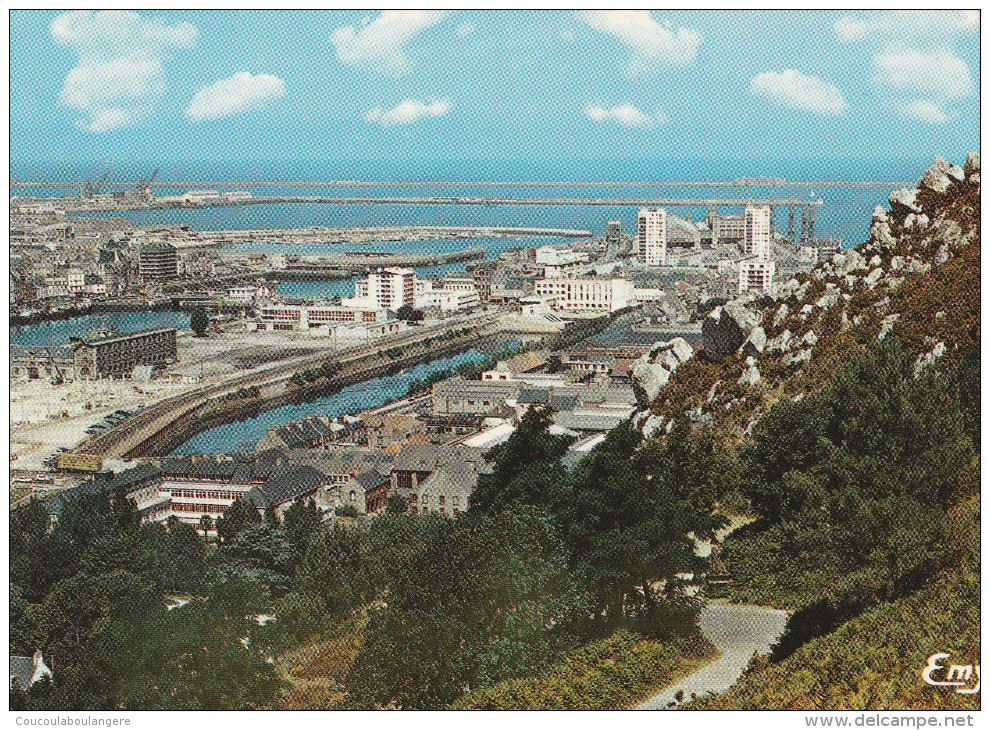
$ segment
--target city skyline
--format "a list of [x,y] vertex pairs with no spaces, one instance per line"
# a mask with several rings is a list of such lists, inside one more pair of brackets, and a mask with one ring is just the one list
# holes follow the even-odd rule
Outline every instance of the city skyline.
[[978,135],[979,14],[959,11],[715,13],[697,12],[370,12],[12,12],[11,17],[11,161],[16,165],[49,158],[47,141],[58,138],[63,160],[323,160],[624,159],[758,158],[769,162],[802,158],[925,158],[933,145],[955,157],[972,147]]

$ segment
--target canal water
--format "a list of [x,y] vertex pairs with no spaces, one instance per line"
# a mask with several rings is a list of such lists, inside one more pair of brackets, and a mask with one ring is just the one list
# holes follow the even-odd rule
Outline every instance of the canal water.
[[124,332],[129,332],[158,327],[174,327],[178,329],[189,328],[190,318],[188,314],[171,311],[151,311],[147,312],[125,312],[92,314],[28,325],[10,327],[10,344],[33,346],[50,346],[67,344],[72,337],[84,337],[100,330],[118,330]]
[[242,450],[253,450],[258,441],[266,435],[268,428],[316,414],[334,416],[357,413],[377,407],[404,396],[412,380],[421,380],[432,373],[451,368],[466,362],[479,362],[485,358],[486,353],[473,349],[452,357],[439,359],[408,368],[397,374],[381,377],[346,387],[337,393],[319,398],[308,403],[288,405],[267,411],[254,418],[213,428],[190,439],[174,450],[174,454],[200,453],[219,454]]

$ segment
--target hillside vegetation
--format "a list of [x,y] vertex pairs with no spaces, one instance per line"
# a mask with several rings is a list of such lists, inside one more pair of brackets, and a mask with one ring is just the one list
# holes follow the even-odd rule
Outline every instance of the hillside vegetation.
[[958,694],[951,688],[930,686],[922,681],[921,672],[933,653],[950,653],[954,664],[978,663],[980,655],[980,519],[979,498],[974,496],[951,511],[952,544],[959,562],[945,565],[937,581],[905,598],[880,604],[841,626],[834,633],[811,641],[779,664],[770,664],[766,659],[755,661],[745,677],[725,694],[692,702],[689,709],[890,710],[980,710],[979,694]]
[[964,169],[939,159],[920,179],[918,189],[892,192],[890,210],[875,209],[869,241],[788,282],[773,297],[747,297],[725,305],[705,322],[706,354],[678,369],[643,421],[644,428],[687,418],[697,428],[712,430],[731,458],[726,484],[744,498],[757,519],[728,537],[721,555],[735,580],[728,592],[730,599],[793,609],[787,629],[770,656],[753,662],[745,679],[724,695],[691,703],[691,709],[955,709],[979,707],[979,697],[925,684],[921,673],[932,653],[948,653],[960,664],[979,662],[980,282],[979,155],[970,155]]

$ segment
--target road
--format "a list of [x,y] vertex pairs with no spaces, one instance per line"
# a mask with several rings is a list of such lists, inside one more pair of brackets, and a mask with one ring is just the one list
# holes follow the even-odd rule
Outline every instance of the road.
[[676,692],[683,691],[684,702],[690,701],[692,693],[700,697],[709,692],[719,693],[728,689],[737,681],[755,652],[767,653],[783,632],[789,615],[786,611],[746,605],[736,605],[713,601],[706,605],[700,616],[700,629],[722,654],[720,658],[671,685],[638,706],[638,710],[656,710],[667,709],[668,704],[675,701]]

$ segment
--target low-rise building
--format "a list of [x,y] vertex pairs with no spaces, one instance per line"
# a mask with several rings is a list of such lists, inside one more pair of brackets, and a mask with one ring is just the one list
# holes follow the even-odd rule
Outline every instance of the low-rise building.
[[316,327],[343,325],[368,325],[385,323],[396,320],[386,308],[379,307],[372,301],[366,299],[360,302],[351,301],[346,305],[317,304],[305,305],[278,303],[262,306],[258,311],[258,329],[266,331],[305,331]]
[[480,474],[490,472],[491,466],[484,461],[483,450],[460,445],[440,446],[424,446],[410,445],[403,448],[396,456],[391,473],[391,492],[406,501],[408,511],[413,514],[438,514],[455,517],[468,509],[470,497]]
[[127,333],[110,333],[91,339],[73,339],[75,376],[82,379],[126,375],[139,365],[148,365],[163,367],[177,361],[176,329],[172,328],[157,328]]
[[516,398],[519,392],[519,383],[513,381],[503,382],[490,380],[484,381],[467,380],[460,377],[453,377],[435,384],[432,390],[432,410],[433,414],[446,413],[489,414],[505,405],[507,400]]
[[586,278],[588,279],[540,279],[535,282],[535,296],[554,296],[556,308],[571,311],[584,311],[613,312],[636,304],[634,283],[624,279]]
[[445,312],[463,311],[480,306],[481,302],[477,289],[435,289],[430,281],[424,281],[422,286],[418,288],[415,299],[415,308],[435,307]]

